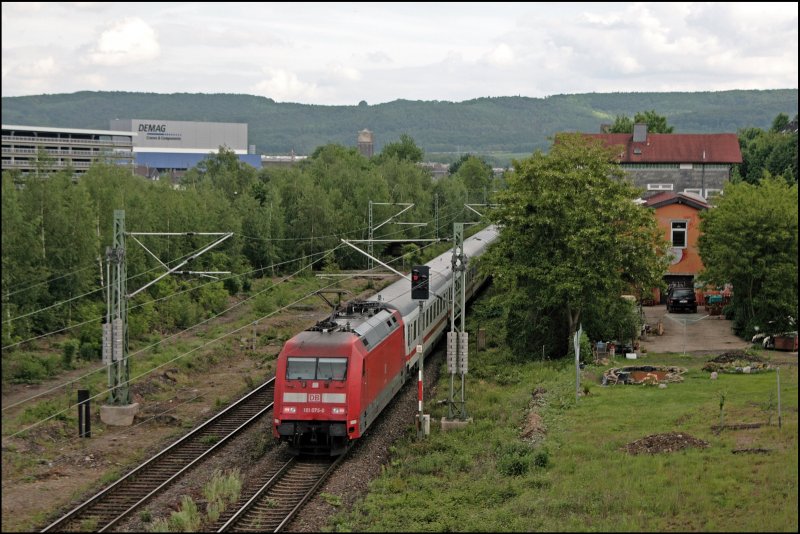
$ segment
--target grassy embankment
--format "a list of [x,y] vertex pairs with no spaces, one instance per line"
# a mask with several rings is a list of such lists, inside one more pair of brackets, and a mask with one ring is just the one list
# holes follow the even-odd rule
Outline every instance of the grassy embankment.
[[[438,422],[448,409],[434,402],[448,397],[449,377],[443,373],[436,398],[426,402],[432,421],[431,435],[421,443],[413,439],[397,444],[384,474],[372,483],[369,495],[350,512],[337,514],[332,529],[358,531],[788,531],[798,531],[798,490],[797,365],[780,368],[782,428],[778,428],[776,373],[722,374],[715,382],[701,366],[713,356],[650,354],[635,362],[619,359],[610,366],[641,365],[673,365],[688,368],[683,381],[663,389],[653,386],[600,386],[599,377],[607,367],[587,366],[582,373],[582,384],[590,384],[589,393],[576,400],[574,365],[566,361],[521,363],[510,358],[501,347],[472,356],[467,388],[468,410],[475,421],[464,429],[442,434]],[[708,448],[689,448],[677,452],[631,455],[620,448],[645,436],[675,431],[709,442]],[[725,424],[764,422],[759,429],[713,431],[711,427],[720,423],[721,415]],[[520,438],[537,421],[539,415],[544,432],[533,446]],[[741,448],[769,450],[765,453],[731,453]],[[547,393],[531,394],[540,387]]]

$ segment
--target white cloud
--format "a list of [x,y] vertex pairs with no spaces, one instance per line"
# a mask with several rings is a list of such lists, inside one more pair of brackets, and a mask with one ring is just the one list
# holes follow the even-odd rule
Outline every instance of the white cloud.
[[268,78],[260,81],[254,85],[254,89],[257,93],[277,101],[303,102],[312,100],[316,97],[318,90],[315,84],[302,82],[295,73],[282,69],[267,69]]
[[459,101],[484,96],[521,95],[535,97],[583,92],[688,90],[712,91],[736,88],[777,88],[798,87],[798,3],[488,3],[425,3],[225,3],[2,3],[2,8],[2,91],[4,96],[99,89],[126,91],[234,93],[253,91],[278,100],[320,104],[353,104],[363,99],[373,104],[399,99]]
[[360,81],[362,76],[358,69],[340,64],[341,63],[334,63],[329,66],[328,73],[335,79],[346,81]]
[[501,67],[505,67],[512,66],[515,62],[515,55],[513,50],[509,45],[502,43],[497,46],[485,56],[485,60],[490,64]]
[[119,66],[153,60],[160,55],[160,48],[156,32],[148,24],[138,17],[129,17],[113,24],[113,26],[101,34],[95,45],[90,51],[89,57],[91,62],[98,65],[111,66]]
[[380,51],[368,52],[365,58],[369,61],[373,63],[384,63],[389,64],[394,62],[389,55],[384,52]]
[[80,77],[81,83],[92,89],[99,90],[104,90],[107,86],[108,80],[106,76],[99,74],[88,74]]
[[54,74],[58,71],[55,60],[52,56],[49,56],[38,60],[18,65],[17,70],[18,74],[25,77],[34,78],[43,78]]

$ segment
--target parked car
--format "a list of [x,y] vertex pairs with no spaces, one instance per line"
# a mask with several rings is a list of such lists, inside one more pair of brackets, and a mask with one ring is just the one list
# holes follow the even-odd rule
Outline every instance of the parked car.
[[692,288],[676,287],[671,287],[668,292],[666,306],[667,312],[673,312],[679,310],[686,310],[696,314],[697,310],[697,302],[695,293]]

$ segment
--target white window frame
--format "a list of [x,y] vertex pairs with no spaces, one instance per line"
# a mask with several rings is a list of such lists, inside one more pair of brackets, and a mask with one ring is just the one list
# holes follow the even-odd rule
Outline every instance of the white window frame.
[[[679,220],[671,220],[671,226],[670,241],[672,245],[672,248],[684,249],[688,247],[688,225],[689,221],[685,219]],[[684,233],[684,244],[681,246],[675,244],[675,237],[676,231]],[[683,228],[675,228],[676,223],[681,223],[686,226]]]
[[693,169],[693,164],[691,163],[682,163],[679,165],[679,169],[684,170],[689,170]]
[[703,189],[699,188],[687,188],[682,192],[687,193],[694,194],[699,196],[703,196]]
[[722,189],[717,189],[711,188],[713,189],[706,189],[705,192],[704,198],[708,199],[711,196],[720,196],[724,193]]
[[674,184],[670,183],[647,183],[647,191],[672,191],[674,188]]

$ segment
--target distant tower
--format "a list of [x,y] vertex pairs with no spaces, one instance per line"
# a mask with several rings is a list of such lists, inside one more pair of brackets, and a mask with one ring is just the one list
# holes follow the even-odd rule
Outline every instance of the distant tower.
[[373,156],[374,145],[373,140],[373,134],[369,129],[365,129],[359,132],[358,137],[357,146],[360,153],[364,156],[368,158]]

